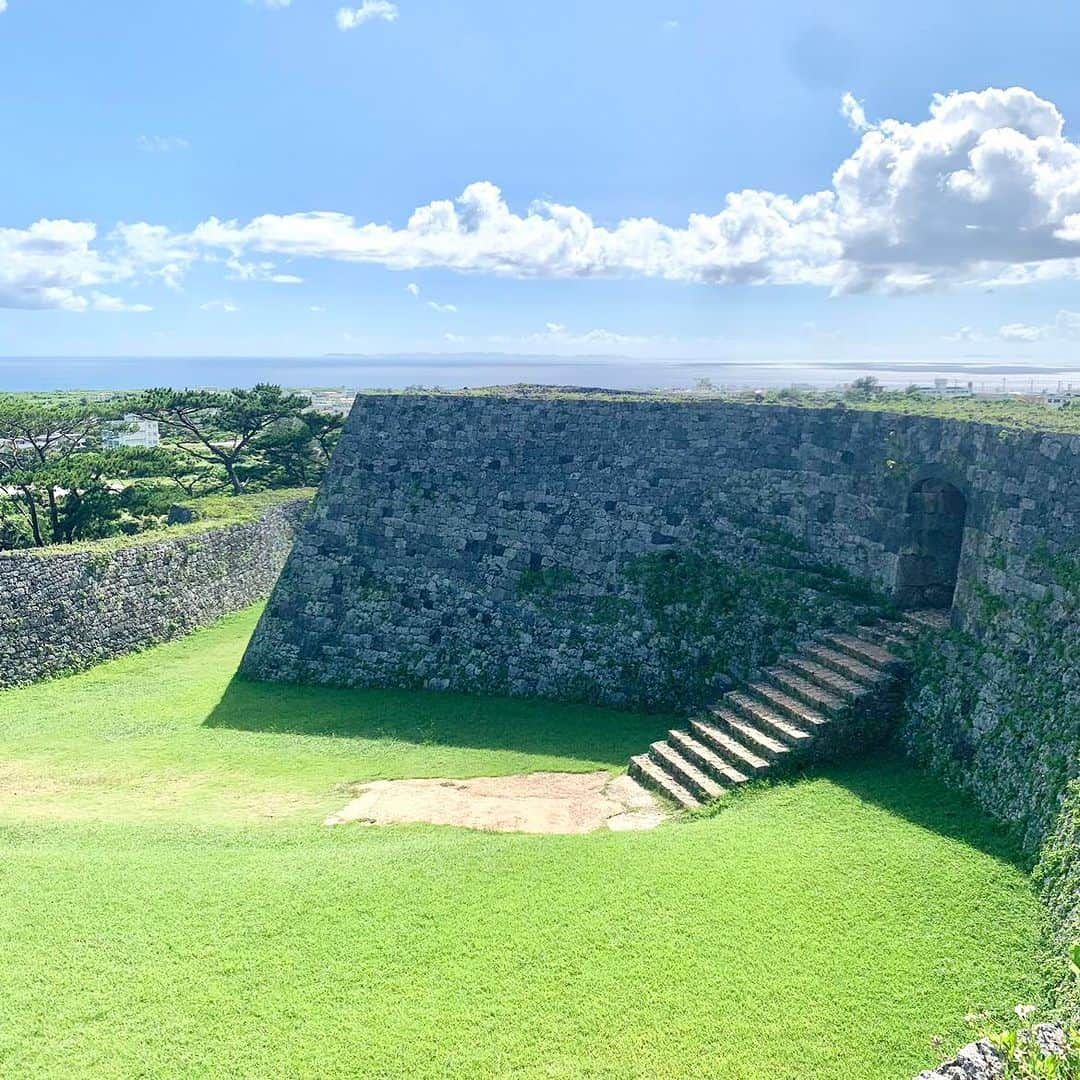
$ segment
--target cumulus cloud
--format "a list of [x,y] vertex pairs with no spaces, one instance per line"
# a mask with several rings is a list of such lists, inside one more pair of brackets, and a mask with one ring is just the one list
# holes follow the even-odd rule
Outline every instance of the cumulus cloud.
[[24,229],[0,228],[0,308],[85,310],[90,304],[78,291],[116,278],[119,274],[95,251],[96,227],[91,223],[62,220],[41,220]]
[[[605,328],[595,328],[581,332],[572,331],[564,324],[550,321],[545,323],[544,330],[526,335],[522,338],[518,339],[516,343],[531,346],[540,345],[567,348],[605,348],[667,342],[673,339],[667,339],[622,333]],[[511,339],[495,338],[498,342],[506,343]]]
[[644,216],[602,226],[579,207],[540,201],[521,213],[510,209],[499,188],[486,180],[471,184],[455,199],[438,200],[416,209],[403,227],[357,220],[332,211],[263,216],[244,224],[211,219],[194,230],[198,242],[289,256],[375,263],[402,270],[432,267],[524,277],[640,276],[720,284],[813,284],[844,293],[872,289],[899,293],[953,285],[1080,275],[1080,148],[1064,136],[1064,120],[1054,105],[1021,88],[936,95],[928,118],[916,124],[889,119],[871,124],[853,96],[844,97],[843,112],[861,132],[858,147],[836,170],[830,188],[799,196],[749,189],[727,194],[718,213],[692,213],[684,226],[672,226]]
[[[432,299],[426,301],[426,306],[435,311],[441,313],[458,313],[458,307],[451,303],[442,303]],[[411,282],[406,285],[406,291],[415,298],[420,299],[422,290],[420,286],[415,282]]]
[[139,303],[129,303],[116,296],[94,290],[91,294],[90,303],[94,310],[106,312],[144,313],[154,310],[151,306]]
[[[913,123],[892,119],[870,122],[860,101],[846,94],[840,108],[857,135],[857,144],[821,191],[793,195],[749,188],[727,194],[716,211],[692,213],[684,224],[670,225],[646,216],[599,224],[585,209],[543,200],[522,210],[511,208],[500,189],[488,180],[471,183],[456,197],[420,205],[402,225],[359,221],[348,214],[325,211],[262,215],[246,222],[208,219],[184,235],[150,223],[118,226],[101,254],[94,245],[95,226],[66,222],[68,230],[84,230],[72,248],[0,260],[0,286],[8,304],[18,291],[20,303],[54,307],[79,305],[82,287],[113,278],[153,276],[176,288],[194,261],[224,262],[230,274],[250,265],[263,280],[293,281],[272,268],[273,258],[310,258],[374,264],[405,272],[428,268],[529,278],[640,277],[715,284],[814,285],[839,293],[864,291],[907,292],[955,286],[1019,283],[1080,276],[1080,146],[1066,137],[1063,117],[1054,104],[1021,87],[936,95],[926,118]],[[348,16],[388,17],[391,6],[370,0]],[[13,249],[25,244],[27,231],[8,230],[2,243]]]
[[943,340],[952,343],[969,343],[976,342],[981,340],[981,335],[973,328],[969,326],[962,326],[956,332],[944,336]]
[[0,14],[3,14],[7,10],[8,6],[8,0],[0,0]]
[[226,259],[225,264],[227,271],[226,276],[231,280],[269,282],[275,284],[302,284],[304,280],[301,276],[277,272],[275,264],[269,261],[247,262],[234,256]]
[[113,247],[110,253],[111,264],[126,278],[140,274],[158,279],[171,289],[179,289],[189,267],[201,258],[201,252],[185,236],[176,234],[166,227],[143,222],[131,224],[120,223],[109,237]]
[[399,13],[397,6],[388,0],[364,0],[359,8],[342,8],[338,11],[336,19],[338,28],[344,31],[354,29],[369,21],[378,19],[389,22],[397,21]]
[[1009,323],[999,327],[998,336],[1004,340],[1015,342],[1034,342],[1052,339],[1080,339],[1080,312],[1061,309],[1057,314],[1053,322],[1046,324]]
[[200,309],[204,311],[221,311],[225,313],[236,313],[240,308],[230,300],[213,300],[200,305]]
[[1055,323],[1055,331],[1062,337],[1072,339],[1080,339],[1080,312],[1065,310],[1060,310],[1057,315]]
[[1046,336],[1046,328],[1022,323],[1009,323],[1001,326],[998,331],[998,336],[1007,341],[1014,342],[1032,342],[1040,340]]
[[862,132],[869,130],[873,126],[868,123],[863,106],[849,91],[842,95],[841,104],[841,113],[844,117],[853,131]]
[[185,139],[179,136],[165,135],[144,135],[139,135],[138,144],[143,151],[150,153],[160,153],[164,154],[190,150],[190,143]]

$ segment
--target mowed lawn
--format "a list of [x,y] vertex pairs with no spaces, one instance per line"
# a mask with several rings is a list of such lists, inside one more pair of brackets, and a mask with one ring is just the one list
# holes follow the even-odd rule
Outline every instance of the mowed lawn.
[[930,1042],[938,1034],[948,1049],[971,1038],[963,1014],[983,1006],[997,1013],[1040,996],[1037,903],[999,836],[971,807],[889,755],[747,794],[715,816],[671,822],[651,832],[562,837],[491,834],[425,826],[324,828],[322,818],[348,800],[348,783],[372,777],[489,775],[541,769],[616,769],[666,726],[666,719],[579,707],[445,695],[262,686],[231,681],[256,614],[248,611],[187,639],[65,679],[0,695],[0,1075],[20,1077],[680,1077],[902,1080],[943,1056]]

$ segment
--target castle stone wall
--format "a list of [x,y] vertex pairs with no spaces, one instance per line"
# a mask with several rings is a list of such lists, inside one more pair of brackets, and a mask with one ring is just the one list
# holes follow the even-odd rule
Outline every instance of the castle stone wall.
[[127,546],[73,551],[11,552],[0,557],[0,687],[18,685],[69,672],[182,635],[270,594],[309,502],[300,500],[271,507],[258,521],[191,532]]
[[[698,402],[420,395],[360,395],[322,489],[244,661],[254,677],[351,685],[410,685],[566,697],[620,704],[682,706],[704,698],[820,620],[838,622],[859,617],[864,598],[816,585],[850,579],[890,592],[909,536],[908,499],[914,485],[929,477],[955,484],[968,501],[956,607],[958,625],[977,633],[988,594],[1002,604],[1045,596],[1056,587],[1040,558],[1066,548],[1080,521],[1080,436],[1006,432],[992,426],[867,411]],[[709,565],[771,593],[744,612],[736,596],[724,607],[723,582],[702,578]],[[710,631],[727,609],[741,616],[721,640]],[[707,592],[713,599],[697,620],[679,613]],[[711,650],[724,661],[711,667],[700,658]],[[797,612],[778,635],[786,606]]]

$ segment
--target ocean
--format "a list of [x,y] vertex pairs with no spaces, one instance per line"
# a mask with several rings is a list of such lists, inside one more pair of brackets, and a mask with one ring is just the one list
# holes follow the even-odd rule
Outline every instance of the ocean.
[[1080,365],[1037,364],[977,358],[955,362],[869,363],[816,361],[804,364],[682,360],[642,360],[618,357],[560,357],[488,354],[484,355],[258,357],[0,357],[0,391],[53,390],[121,390],[157,386],[223,388],[269,382],[299,388],[398,389],[413,387],[452,389],[518,383],[634,390],[687,388],[704,379],[721,388],[762,388],[794,385],[819,388],[837,387],[863,375],[875,375],[885,386],[927,385],[937,377],[964,384],[971,381],[976,389],[1019,391],[1053,389],[1071,384],[1080,389]]

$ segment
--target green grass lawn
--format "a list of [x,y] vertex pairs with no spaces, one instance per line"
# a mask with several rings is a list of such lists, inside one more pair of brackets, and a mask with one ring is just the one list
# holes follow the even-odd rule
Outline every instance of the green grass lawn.
[[539,769],[618,769],[666,724],[666,719],[550,704],[441,695],[260,686],[231,680],[255,616],[250,611],[186,639],[66,679],[0,693],[0,1074],[23,1077],[678,1077],[902,1080],[942,1056],[929,1041],[939,1034],[949,1049],[970,1037],[962,1016],[978,1006],[1001,1012],[1040,993],[1038,904],[1000,836],[966,804],[892,757],[831,768],[800,781],[749,793],[715,816],[669,823],[650,833],[539,837],[420,826],[325,829],[321,817],[346,802],[345,784],[370,777],[488,775]]

